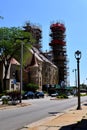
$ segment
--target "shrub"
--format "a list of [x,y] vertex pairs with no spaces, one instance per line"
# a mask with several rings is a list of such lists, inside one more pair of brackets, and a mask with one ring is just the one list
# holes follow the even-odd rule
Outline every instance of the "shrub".
[[57,96],[57,98],[66,99],[69,97],[65,94],[61,94]]
[[13,91],[9,91],[5,94],[10,96],[12,100],[19,100],[20,98],[20,91],[15,91],[17,90]]
[[2,95],[2,104],[8,104],[9,98],[8,100],[8,96],[4,95],[3,97]]
[[24,91],[33,91],[34,92],[39,88],[38,85],[31,83],[28,84],[24,86]]

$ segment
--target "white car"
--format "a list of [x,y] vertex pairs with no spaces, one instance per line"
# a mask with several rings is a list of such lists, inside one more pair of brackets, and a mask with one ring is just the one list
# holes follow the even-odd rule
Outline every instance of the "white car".
[[55,97],[59,95],[58,94],[57,92],[54,93],[53,94],[52,92],[51,97]]

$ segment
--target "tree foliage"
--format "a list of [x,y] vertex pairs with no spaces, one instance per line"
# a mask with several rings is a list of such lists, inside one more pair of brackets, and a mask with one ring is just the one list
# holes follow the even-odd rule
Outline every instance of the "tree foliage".
[[13,27],[9,28],[3,27],[5,28],[0,28],[0,53],[1,53],[0,57],[2,60],[2,62],[4,58],[5,60],[10,58],[14,56],[16,56],[14,57],[18,56],[19,50],[20,52],[21,42],[23,42],[24,46],[24,48],[30,45],[32,45],[27,43],[34,43],[34,41],[31,34],[27,32],[24,32],[21,28],[17,27],[19,28]]
[[[21,29],[23,28],[15,27],[8,28],[6,27],[2,27],[4,28],[0,28],[0,62],[1,60],[5,68],[4,81],[4,91],[6,88],[6,79],[8,71],[8,70],[12,56],[13,57],[17,59],[20,59],[20,53],[21,47],[21,43],[23,43],[24,50],[26,50],[26,48],[31,46],[35,41],[32,36],[29,32],[25,32]],[[25,52],[24,55],[26,54],[26,51],[23,52]]]

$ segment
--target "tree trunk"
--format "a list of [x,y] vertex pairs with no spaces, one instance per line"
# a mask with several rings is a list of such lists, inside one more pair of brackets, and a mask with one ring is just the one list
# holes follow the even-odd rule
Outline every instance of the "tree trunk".
[[4,66],[5,68],[5,73],[3,81],[3,91],[6,91],[6,84],[7,76],[8,72],[9,64],[8,64]]
[[6,78],[4,78],[3,81],[3,91],[6,91]]

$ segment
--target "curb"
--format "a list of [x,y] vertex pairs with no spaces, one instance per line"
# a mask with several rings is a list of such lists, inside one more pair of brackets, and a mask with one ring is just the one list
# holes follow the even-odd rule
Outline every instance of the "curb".
[[46,122],[46,121],[50,121],[66,113],[59,113],[54,116],[48,117],[47,117],[32,123],[28,125],[26,125],[22,128],[18,130],[28,130],[28,128],[36,127]]
[[28,130],[30,127],[30,129],[34,127],[37,127],[43,124],[48,121],[50,121],[59,117],[65,114],[65,113],[69,113],[67,112],[72,111],[76,109],[76,106],[75,106],[73,107],[72,107],[66,110],[62,113],[62,112],[55,115],[56,116],[52,115],[51,117],[47,117],[43,119],[39,120],[28,125],[26,125],[22,128],[18,130]]
[[12,105],[0,105],[0,110],[9,109],[18,108],[28,106],[32,104],[24,103],[20,103],[22,104]]

